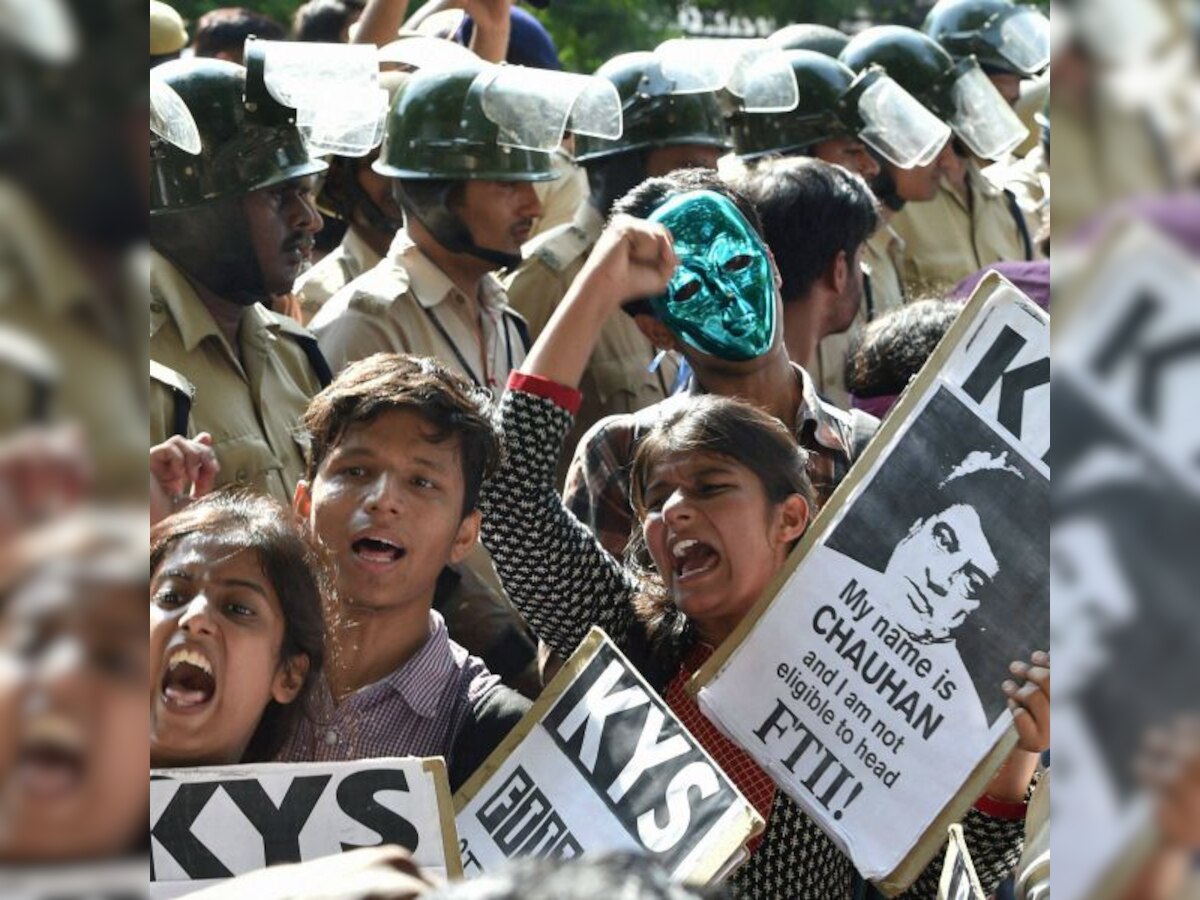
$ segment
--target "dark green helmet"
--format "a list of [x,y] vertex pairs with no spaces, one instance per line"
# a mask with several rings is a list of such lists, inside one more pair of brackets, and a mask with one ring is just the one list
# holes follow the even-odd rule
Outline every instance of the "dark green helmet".
[[310,156],[296,124],[295,111],[278,103],[263,85],[261,66],[249,72],[240,65],[213,58],[191,58],[172,61],[155,68],[154,73],[183,100],[196,124],[201,140],[201,151],[197,156],[152,133],[150,147],[151,183],[150,213],[154,214],[189,208],[218,198],[247,193],[325,170],[327,164]]
[[872,65],[882,66],[895,81],[929,110],[951,126],[957,136],[976,154],[987,159],[997,159],[1021,143],[1028,131],[984,73],[972,55],[956,62],[933,38],[916,30],[900,26],[881,26],[868,29],[853,38],[843,51],[839,60],[860,73]]
[[728,118],[735,151],[743,160],[751,160],[770,153],[787,154],[800,152],[811,145],[837,137],[853,137],[861,124],[854,112],[848,93],[857,76],[851,69],[829,56],[811,50],[791,50],[783,52],[796,78],[799,100],[797,107],[789,112],[766,114],[736,111]]
[[848,35],[832,27],[816,24],[792,24],[779,29],[767,38],[769,43],[782,50],[809,50],[837,58],[850,39]]
[[623,133],[618,140],[607,140],[581,135],[577,136],[575,158],[580,162],[603,159],[632,151],[677,145],[701,145],[728,149],[730,145],[716,92],[675,93],[675,84],[665,77],[657,57],[651,52],[641,51],[618,55],[605,63],[594,73],[615,85],[621,101]]
[[500,128],[485,111],[489,90],[498,68],[481,61],[460,63],[451,68],[424,69],[414,73],[398,92],[389,112],[380,156],[372,168],[387,177],[409,180],[452,180],[545,181],[557,177],[551,152],[502,144]]
[[1032,76],[1045,68],[1049,61],[1049,21],[1042,12],[1031,6],[1019,5],[1009,0],[939,0],[928,14],[922,30],[941,45],[953,58],[960,59],[974,55],[986,72],[1010,73],[1022,76]]

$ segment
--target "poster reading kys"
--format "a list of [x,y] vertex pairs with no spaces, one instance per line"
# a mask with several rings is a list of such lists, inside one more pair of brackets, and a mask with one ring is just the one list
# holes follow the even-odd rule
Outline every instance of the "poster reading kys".
[[999,275],[985,280],[923,370],[909,387],[866,452],[808,531],[773,588],[694,679],[701,710],[750,753],[847,852],[860,872],[891,893],[911,883],[942,845],[949,822],[962,813],[1016,738],[1002,685],[1010,663],[1048,645],[1049,403],[1049,323],[1045,314]]
[[151,835],[151,897],[177,897],[216,882],[275,864],[308,861],[360,847],[395,844],[408,848],[419,867],[444,877],[459,876],[461,869],[445,764],[442,759],[384,758],[346,763],[260,764],[151,771],[150,829]]
[[465,877],[496,870],[510,856],[570,858],[586,852],[621,850],[643,851],[656,859],[677,879],[706,883],[727,870],[747,840],[763,828],[763,822],[727,777],[599,628],[594,628],[531,710],[454,799]]

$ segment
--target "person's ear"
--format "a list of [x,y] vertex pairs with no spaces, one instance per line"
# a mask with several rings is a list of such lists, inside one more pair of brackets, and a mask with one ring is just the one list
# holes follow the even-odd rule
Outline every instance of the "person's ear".
[[830,265],[828,272],[830,287],[837,296],[842,296],[845,292],[849,283],[850,275],[850,262],[845,250],[840,250]]
[[663,323],[652,315],[645,313],[639,313],[634,316],[634,320],[639,329],[648,340],[659,350],[675,351],[682,352],[683,346],[673,332]]
[[292,508],[298,520],[302,523],[307,523],[311,512],[311,485],[305,480],[300,480],[297,484],[293,495]]
[[470,553],[474,549],[479,537],[482,516],[480,511],[476,509],[462,519],[450,551],[448,564],[456,564],[462,562]]
[[778,532],[779,543],[784,546],[789,546],[804,535],[809,522],[810,510],[807,501],[799,494],[792,494],[780,504],[777,512]]
[[764,244],[771,271],[776,292],[780,294],[783,284],[783,280],[774,256],[773,252]]
[[295,700],[303,687],[310,665],[308,654],[298,653],[279,666],[273,680],[271,693],[274,700],[283,705],[289,704]]

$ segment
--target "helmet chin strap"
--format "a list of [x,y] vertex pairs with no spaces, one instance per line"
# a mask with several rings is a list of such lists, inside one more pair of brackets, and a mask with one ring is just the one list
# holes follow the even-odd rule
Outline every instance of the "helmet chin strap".
[[889,168],[891,164],[873,149],[867,148],[879,165],[879,172],[872,180],[870,185],[878,200],[890,209],[897,212],[903,209],[907,201],[899,195],[897,186]]
[[150,218],[151,245],[177,264],[187,275],[221,298],[245,306],[269,299],[259,261],[254,250],[248,223],[239,196],[218,199],[191,209],[161,213]]
[[522,262],[522,256],[476,245],[468,227],[451,208],[449,195],[458,182],[450,180],[436,180],[422,181],[408,180],[397,186],[394,193],[406,213],[415,217],[441,245],[451,252],[468,254],[488,263],[496,269],[505,268],[514,268]]

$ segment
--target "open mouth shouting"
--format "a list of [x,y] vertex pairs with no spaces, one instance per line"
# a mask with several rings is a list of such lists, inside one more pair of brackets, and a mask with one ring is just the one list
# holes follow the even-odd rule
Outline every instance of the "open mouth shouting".
[[407,555],[407,549],[394,539],[377,534],[365,534],[352,541],[351,549],[356,559],[361,563],[372,569],[389,567],[397,563]]
[[71,719],[56,713],[47,713],[34,718],[26,727],[17,762],[17,781],[26,792],[40,800],[50,800],[67,794],[82,783],[86,769],[86,737],[81,726]]
[[194,647],[178,647],[169,655],[161,684],[161,696],[164,706],[175,712],[188,713],[200,711],[210,704],[216,692],[217,684],[211,659]]
[[674,580],[678,583],[685,583],[700,577],[715,569],[720,559],[719,553],[709,545],[699,540],[687,538],[677,541],[670,547]]

